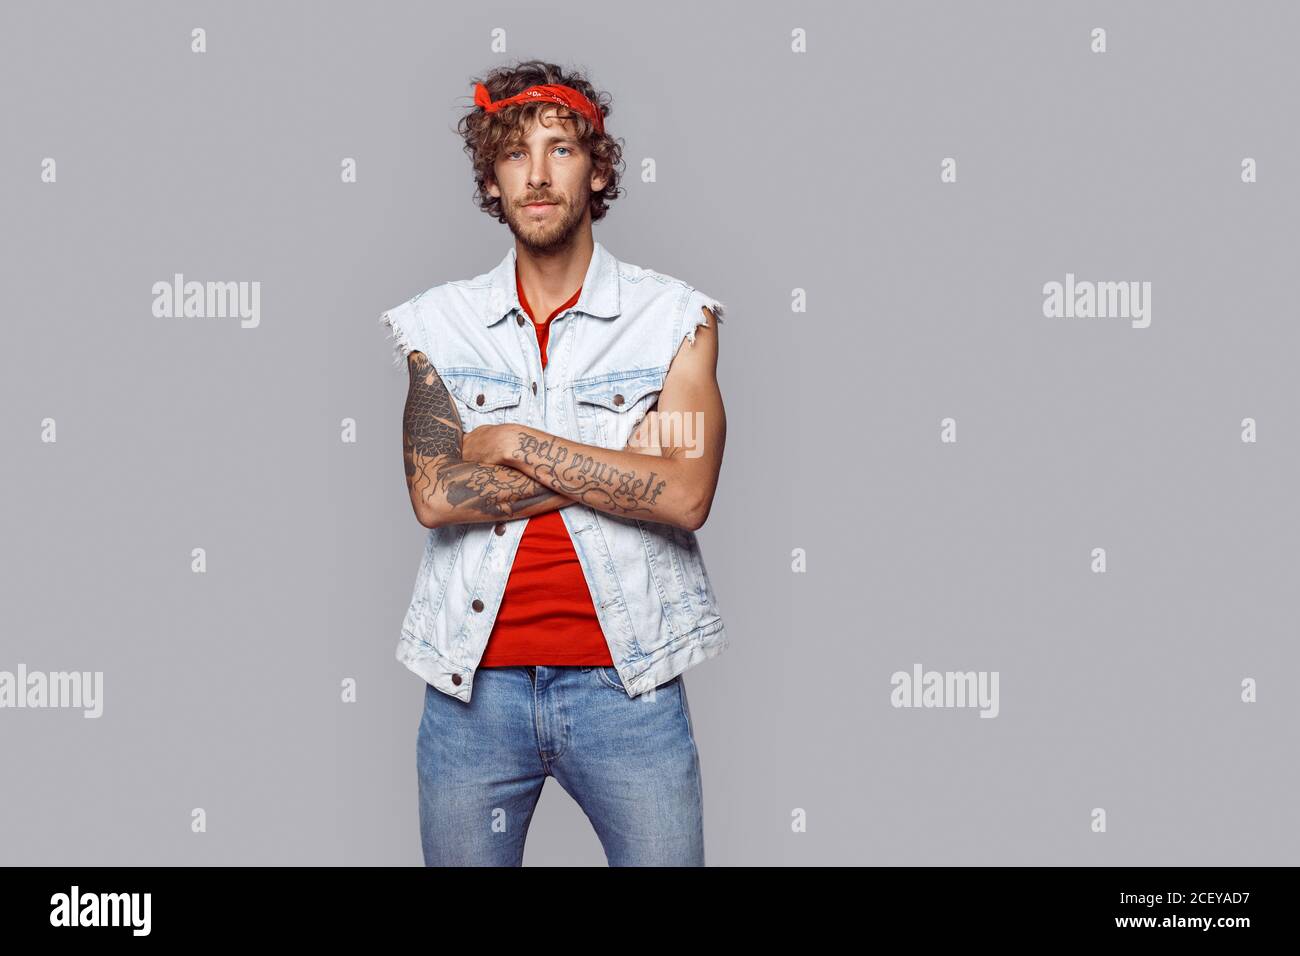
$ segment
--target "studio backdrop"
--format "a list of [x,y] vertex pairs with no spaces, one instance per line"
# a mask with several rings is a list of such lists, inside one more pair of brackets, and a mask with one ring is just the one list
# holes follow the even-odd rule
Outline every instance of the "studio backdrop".
[[[624,142],[626,191],[594,235],[621,259],[686,280],[727,303],[718,363],[729,431],[717,497],[700,537],[731,645],[686,676],[700,755],[709,864],[1294,864],[1297,860],[1297,535],[1300,531],[1300,336],[1294,282],[1300,188],[1295,5],[1286,3],[576,3],[6,3],[0,16],[2,275],[8,318],[0,368],[4,476],[0,680],[0,862],[8,864],[420,864],[414,750],[424,684],[393,657],[426,534],[406,497],[400,428],[406,385],[379,313],[435,284],[484,272],[510,248],[509,232],[478,210],[455,122],[472,103],[470,77],[524,56],[582,67],[614,100],[608,124]],[[527,863],[604,865],[599,841],[573,799],[548,784],[528,838]],[[229,290],[230,309],[186,309],[188,283]]]

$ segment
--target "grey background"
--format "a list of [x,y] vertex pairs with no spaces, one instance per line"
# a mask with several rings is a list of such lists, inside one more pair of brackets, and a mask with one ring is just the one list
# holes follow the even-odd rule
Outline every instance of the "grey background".
[[[626,140],[627,192],[595,234],[619,258],[683,278],[727,303],[719,364],[730,429],[718,498],[701,538],[733,647],[686,676],[703,764],[709,864],[1296,864],[1296,489],[1300,460],[1296,373],[1297,8],[1287,3],[566,4],[5,4],[0,27],[4,138],[0,159],[7,348],[0,350],[4,460],[1,669],[105,671],[105,716],[89,721],[73,710],[0,710],[0,862],[12,864],[419,864],[414,746],[424,686],[392,658],[424,537],[407,504],[399,455],[404,376],[392,367],[378,312],[438,282],[485,272],[506,253],[510,233],[478,211],[454,122],[470,102],[470,76],[530,55],[582,66],[615,98],[610,127]],[[999,670],[1001,714],[891,708],[889,675],[916,662],[937,670]],[[1152,281],[1152,327],[1117,319],[1044,319],[1041,286],[1072,271],[1081,279]],[[263,321],[153,318],[150,286],[177,271],[194,280],[261,281]],[[549,780],[530,832],[525,863],[604,865],[599,843],[577,804]],[[1092,27],[1108,29],[1110,53],[1089,53]],[[1259,160],[1259,183],[1240,183],[1241,157]],[[959,161],[957,185],[937,181],[944,156]],[[943,417],[957,418],[959,443],[939,444]],[[1259,444],[1238,441],[1245,416],[1259,420]],[[1089,572],[1091,548],[1107,548],[1109,573]],[[208,53],[189,53],[192,27],[208,29]],[[1242,678],[1259,680],[1259,703],[1239,702]],[[345,156],[359,161],[359,184],[338,181]],[[207,548],[208,574],[190,573],[191,548]],[[39,182],[44,156],[58,160],[58,185]],[[1091,808],[1107,809],[1108,833],[1089,832]],[[360,682],[357,704],[338,702],[345,677]],[[58,420],[58,444],[38,441],[45,416]],[[808,53],[789,52],[793,27],[808,30]],[[658,183],[639,182],[643,156],[657,160]],[[342,419],[358,421],[359,443],[339,442]],[[793,547],[808,550],[808,573],[790,573]],[[208,832],[190,833],[191,808],[207,810]],[[808,312],[790,313],[792,289],[807,289]],[[494,27],[508,31],[508,53],[490,51]],[[807,833],[790,832],[794,808],[808,812]]]

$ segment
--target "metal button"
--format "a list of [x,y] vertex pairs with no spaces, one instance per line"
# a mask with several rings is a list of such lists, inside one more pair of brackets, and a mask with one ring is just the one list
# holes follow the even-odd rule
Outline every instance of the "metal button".
[[506,526],[504,522],[498,522],[495,526],[495,533],[499,536],[505,534]]
[[524,325],[524,317],[522,313],[518,313],[517,316],[517,323],[520,327]]
[[613,401],[615,405],[622,405],[624,402],[624,397],[621,393],[619,394],[614,394]]
[[484,603],[479,599],[475,599],[472,603],[473,610],[480,613],[484,608]]
[[451,679],[452,679],[453,684],[458,686],[462,683],[462,679],[461,675],[457,674],[453,674]]
[[482,406],[485,402],[485,395],[481,393],[476,396],[476,405]]
[[537,384],[534,380],[534,382],[532,382],[532,391],[535,396],[537,393]]

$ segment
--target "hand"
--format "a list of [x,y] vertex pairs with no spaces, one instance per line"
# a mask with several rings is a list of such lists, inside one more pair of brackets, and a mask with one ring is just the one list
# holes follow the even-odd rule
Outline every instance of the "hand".
[[650,410],[645,416],[633,432],[624,450],[650,456],[663,457],[663,451],[660,442],[661,427],[656,410]]
[[461,455],[463,460],[477,462],[487,465],[497,465],[498,442],[501,425],[483,424],[464,434],[462,441]]

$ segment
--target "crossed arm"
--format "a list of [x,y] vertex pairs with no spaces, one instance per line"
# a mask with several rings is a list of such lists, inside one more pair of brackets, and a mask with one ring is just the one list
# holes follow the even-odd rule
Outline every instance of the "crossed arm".
[[403,421],[403,440],[406,477],[412,506],[420,523],[430,529],[453,523],[494,521],[530,516],[570,504],[572,500],[554,493],[513,468],[489,465],[463,458],[462,448],[465,435],[455,403],[425,353],[414,350],[408,356],[410,380]]
[[587,445],[520,424],[483,425],[465,434],[454,402],[426,355],[417,351],[408,356],[411,377],[404,417],[404,451],[408,487],[415,514],[422,525],[432,528],[454,523],[498,521],[535,515],[579,502],[613,515],[659,521],[694,530],[706,521],[717,484],[725,438],[725,413],[716,379],[717,322],[698,328],[694,344],[680,348],[665,379],[655,410],[647,414],[622,451]]

